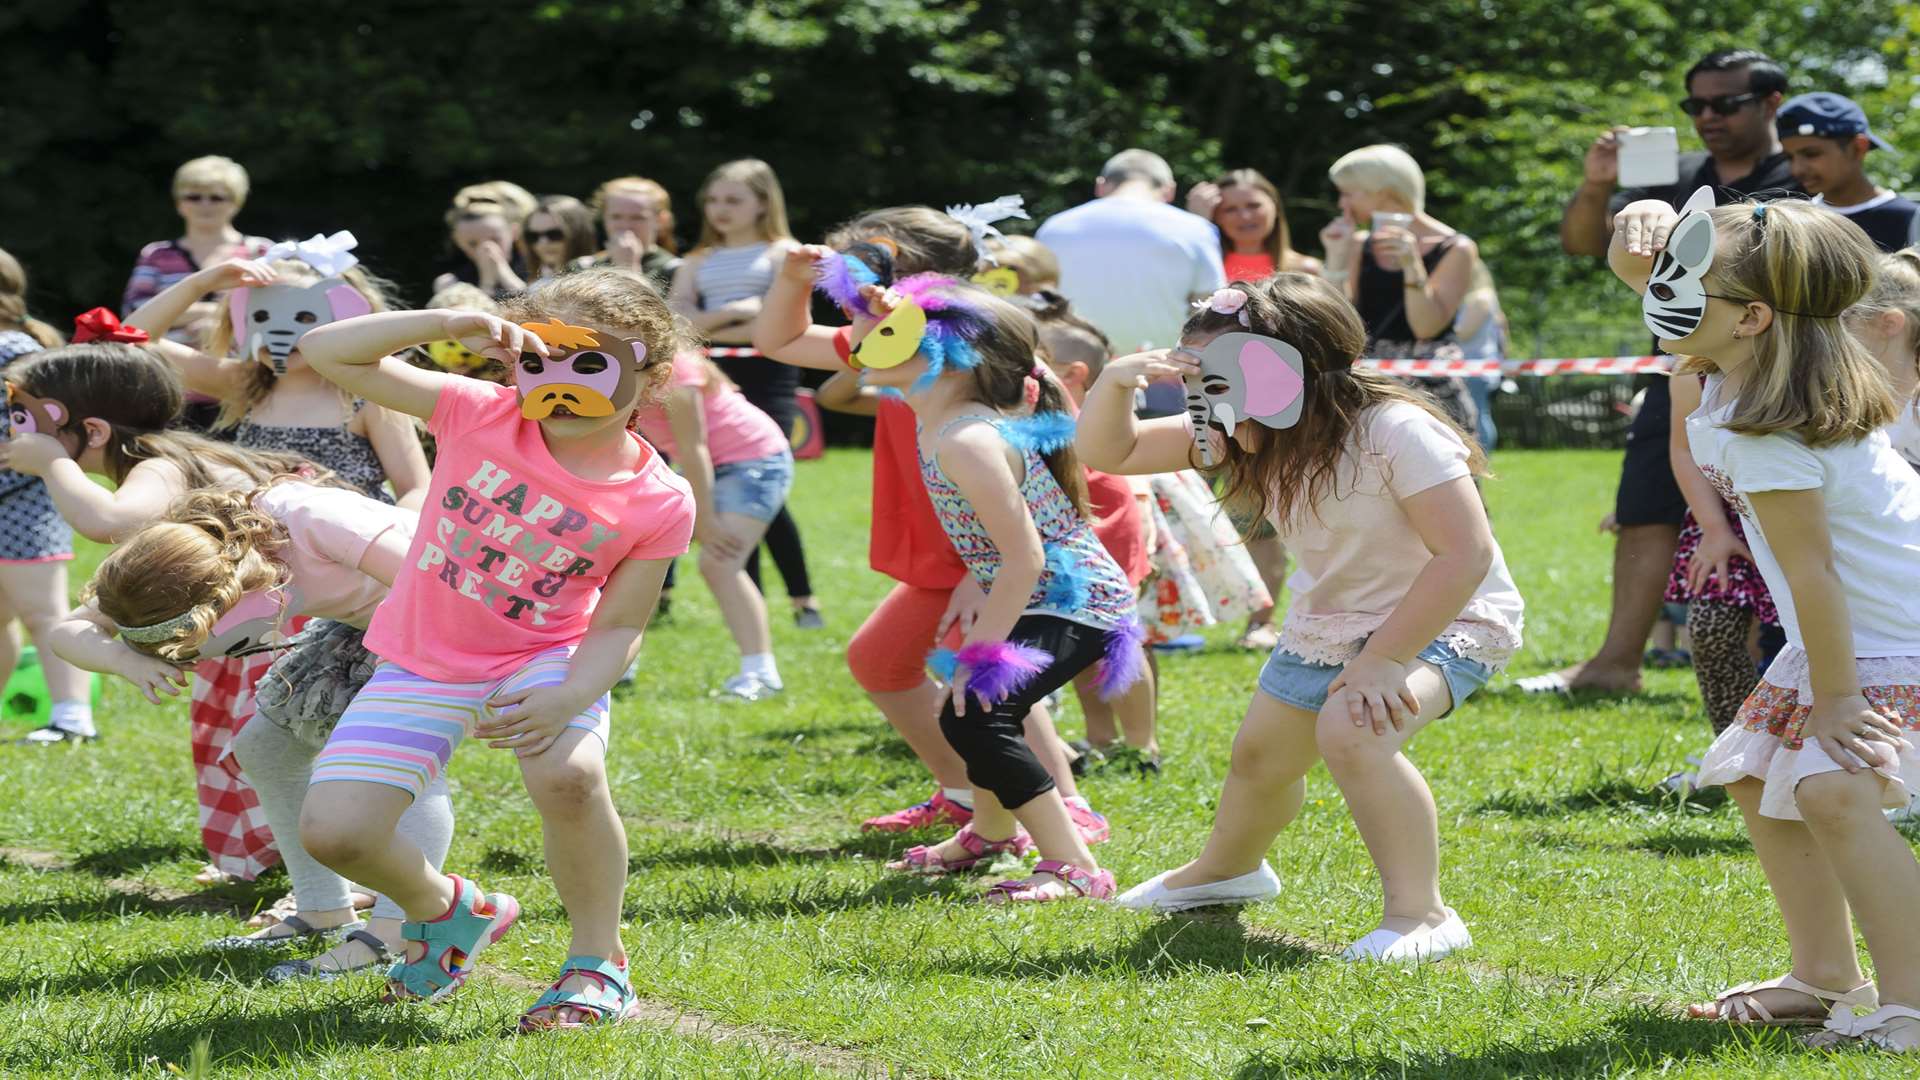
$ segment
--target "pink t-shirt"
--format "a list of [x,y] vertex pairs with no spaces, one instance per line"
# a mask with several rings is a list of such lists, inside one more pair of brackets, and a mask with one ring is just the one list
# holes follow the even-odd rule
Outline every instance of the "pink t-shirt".
[[[1331,496],[1283,521],[1274,520],[1281,541],[1299,563],[1296,586],[1305,590],[1290,606],[1281,629],[1280,647],[1315,663],[1344,664],[1392,613],[1432,556],[1400,503],[1444,482],[1471,476],[1466,445],[1451,428],[1417,405],[1391,403],[1368,408],[1358,418],[1347,453],[1337,467]],[[1496,544],[1493,563],[1463,611],[1442,636],[1457,652],[1497,668],[1520,647],[1523,603]]]
[[254,507],[281,523],[290,540],[275,556],[289,568],[287,615],[325,618],[365,629],[378,605],[388,592],[387,585],[357,568],[369,547],[391,529],[411,540],[419,519],[415,512],[377,501],[355,491],[284,480],[256,497]]
[[[776,422],[730,385],[709,391],[709,372],[705,362],[698,354],[682,352],[675,354],[672,372],[672,387],[694,387],[701,392],[708,446],[713,465],[724,465],[770,457],[791,448]],[[679,456],[665,408],[651,407],[638,411],[639,427],[647,440],[673,456]]]
[[668,559],[688,551],[695,513],[690,489],[642,439],[634,438],[643,458],[633,479],[595,482],[575,476],[552,459],[538,422],[522,419],[514,388],[461,377],[449,378],[427,427],[439,446],[425,507],[406,567],[372,621],[366,640],[369,650],[419,676],[447,682],[482,682],[504,677],[547,648],[578,643],[585,634],[602,585],[624,559]]

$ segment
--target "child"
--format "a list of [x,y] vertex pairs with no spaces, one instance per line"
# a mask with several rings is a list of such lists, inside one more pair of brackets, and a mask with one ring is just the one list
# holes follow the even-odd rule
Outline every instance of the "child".
[[[1920,571],[1920,481],[1881,431],[1897,411],[1883,372],[1839,320],[1872,286],[1876,255],[1861,231],[1825,211],[1793,201],[1712,207],[1712,192],[1703,187],[1679,218],[1666,202],[1637,201],[1620,212],[1609,265],[1643,297],[1643,314],[1666,350],[1692,358],[1682,370],[1707,372],[1701,405],[1686,421],[1692,457],[1708,480],[1745,520],[1748,541],[1789,640],[1741,709],[1738,722],[1716,739],[1699,772],[1701,785],[1725,785],[1740,808],[1788,930],[1794,968],[1786,976],[1736,987],[1688,1011],[1695,1017],[1745,1024],[1826,1024],[1823,1042],[1856,1041],[1900,1051],[1920,1050],[1920,939],[1911,916],[1920,906],[1920,863],[1880,810],[1901,807],[1920,778],[1920,758],[1908,738],[1920,727],[1920,604],[1908,586]],[[1861,975],[1848,914],[1858,919],[1874,961],[1878,987]]]
[[1795,96],[1780,105],[1774,123],[1794,181],[1820,205],[1844,216],[1861,228],[1882,252],[1892,252],[1920,242],[1920,205],[1876,184],[1866,175],[1865,162],[1871,150],[1892,148],[1872,132],[1861,106],[1838,93],[1816,92]]
[[[219,427],[234,428],[236,445],[299,453],[355,484],[369,496],[417,507],[425,491],[427,465],[416,428],[406,417],[347,397],[308,367],[299,345],[311,327],[362,312],[389,307],[381,287],[358,268],[352,234],[338,233],[331,237],[276,245],[261,262],[227,262],[208,267],[165,290],[130,316],[127,322],[159,338],[196,298],[210,291],[235,289],[204,352],[166,340],[155,342],[162,355],[176,365],[188,387],[220,399]],[[384,488],[389,480],[395,490],[390,497]]]
[[540,197],[523,225],[523,237],[529,254],[533,277],[536,281],[589,265],[597,248],[594,217],[591,210],[577,199],[567,195],[551,195]]
[[[372,617],[366,646],[385,661],[342,717],[318,759],[301,818],[301,841],[320,862],[395,899],[406,914],[407,956],[388,972],[387,1000],[440,1000],[456,991],[480,951],[507,931],[519,913],[516,900],[431,869],[418,847],[394,831],[398,820],[443,771],[454,748],[470,733],[515,753],[530,797],[541,814],[555,887],[573,925],[569,958],[552,986],[522,1015],[522,1030],[620,1020],[636,1005],[618,932],[628,849],[604,774],[609,691],[635,657],[669,561],[687,550],[695,516],[689,489],[629,427],[636,410],[663,390],[678,342],[672,313],[639,274],[587,269],[540,283],[505,308],[518,324],[474,312],[377,313],[321,327],[308,336],[304,350],[316,370],[356,395],[427,420],[439,447],[427,510],[390,597]],[[513,363],[518,385],[510,388],[411,367],[389,355],[408,346],[449,338]]]
[[1920,384],[1920,249],[1908,248],[1881,257],[1872,290],[1846,312],[1846,325],[1877,360],[1888,377],[1898,408],[1895,419],[1886,429],[1895,449],[1916,469],[1920,468],[1920,402],[1916,402],[1916,384]]
[[[317,619],[274,661],[259,689],[256,712],[229,744],[257,795],[291,880],[295,904],[277,921],[252,936],[216,940],[211,947],[259,947],[301,938],[339,938],[339,943],[319,957],[276,965],[265,978],[334,977],[380,964],[400,945],[400,909],[384,896],[374,901],[370,925],[357,921],[349,883],[308,856],[299,843],[298,819],[315,758],[349,699],[371,673],[374,659],[360,642],[368,620],[399,570],[418,519],[415,513],[378,502],[345,487],[283,477],[252,493],[209,489],[192,492],[174,505],[167,519],[130,536],[102,562],[87,590],[91,600],[57,627],[54,647],[84,669],[121,674],[157,704],[161,693],[176,695],[181,664],[289,645],[289,628],[296,616]],[[452,806],[443,779],[404,812],[397,826],[439,866],[452,834]]]
[[[433,366],[452,373],[504,385],[511,383],[507,366],[498,360],[475,352],[457,341],[444,340],[427,343],[422,349]],[[456,309],[498,315],[500,305],[478,287],[462,283],[455,283],[435,293],[425,306],[434,310]]]
[[[243,448],[164,428],[180,413],[184,392],[172,368],[147,348],[109,338],[42,352],[7,369],[15,435],[0,446],[0,466],[42,478],[61,516],[80,534],[99,543],[117,542],[160,518],[177,498],[194,489],[252,490],[279,475],[324,472],[296,455]],[[241,658],[252,666],[235,676],[228,660],[206,660],[198,664],[189,715],[202,838],[213,862],[198,878],[204,884],[256,876],[279,861],[270,830],[250,786],[221,764],[228,741],[251,713],[252,686],[268,665],[267,657]],[[112,481],[111,489],[94,482],[89,474]],[[32,430],[23,434],[22,414],[30,418]]]
[[741,654],[740,671],[724,683],[719,694],[740,701],[756,701],[775,695],[784,688],[774,659],[765,602],[743,568],[791,489],[794,462],[788,439],[768,416],[753,406],[714,364],[696,351],[681,351],[672,358],[672,387],[665,407],[647,406],[638,414],[640,431],[648,440],[677,461],[692,490],[696,511],[695,538],[701,542],[700,567]]
[[[798,418],[798,371],[753,351],[753,326],[776,270],[795,245],[789,227],[783,193],[775,174],[764,161],[745,159],[722,164],[709,174],[696,197],[704,213],[699,241],[675,272],[670,297],[673,308],[725,354],[715,357],[720,369],[753,405],[771,417],[784,435],[791,435]],[[824,624],[813,594],[800,532],[784,503],[766,530],[766,545],[786,585],[796,627],[819,630]],[[746,571],[757,588],[761,582],[757,546],[747,558]]]
[[[1208,395],[1193,394],[1190,408],[1207,422],[1231,503],[1251,509],[1250,520],[1270,520],[1312,584],[1292,604],[1240,730],[1211,836],[1198,859],[1131,889],[1120,902],[1139,909],[1174,910],[1271,898],[1281,886],[1262,854],[1301,810],[1306,772],[1324,758],[1381,873],[1386,903],[1379,926],[1344,950],[1353,961],[1434,959],[1471,944],[1466,925],[1439,895],[1437,823],[1432,795],[1402,749],[1422,727],[1460,707],[1520,646],[1521,606],[1474,483],[1482,459],[1468,437],[1423,395],[1356,364],[1366,331],[1338,288],[1319,277],[1285,271],[1261,282],[1236,284],[1216,292],[1186,323],[1178,352],[1140,354],[1111,363],[1088,396],[1077,444],[1092,465],[1119,473],[1157,473],[1188,467],[1195,449],[1193,415],[1140,422],[1132,414],[1133,390],[1147,379],[1169,375],[1197,381],[1210,345],[1220,339],[1237,383],[1208,374]],[[1256,384],[1265,400],[1289,400],[1299,406],[1297,426],[1278,434],[1244,418]]]
[[1097,538],[1087,517],[1084,478],[1070,448],[1072,421],[1057,383],[1037,367],[1037,331],[1026,313],[983,290],[940,275],[918,275],[885,292],[869,283],[859,293],[872,317],[861,321],[852,356],[871,386],[904,393],[918,420],[921,474],[943,529],[987,597],[958,651],[937,651],[929,662],[951,683],[940,716],[941,731],[965,762],[975,801],[974,819],[943,844],[914,847],[889,867],[919,873],[946,873],[975,868],[998,854],[1037,847],[1042,859],[1027,879],[999,883],[986,894],[991,902],[1033,902],[1075,897],[1109,899],[1115,892],[1113,873],[1098,868],[1056,785],[1023,736],[1024,718],[1030,707],[1089,667],[1099,665],[1102,692],[1112,699],[1137,680],[1144,665],[1131,585]]
[[[969,624],[984,598],[940,526],[918,469],[916,419],[906,403],[858,389],[849,366],[852,327],[820,327],[811,322],[810,299],[820,269],[836,257],[835,249],[860,251],[898,275],[935,272],[957,276],[969,273],[979,258],[969,228],[950,215],[925,206],[902,206],[869,211],[837,227],[827,237],[828,246],[806,246],[789,254],[755,323],[755,347],[786,364],[840,373],[820,388],[818,403],[829,408],[843,389],[843,405],[875,416],[869,565],[898,583],[847,642],[847,666],[864,690],[930,773],[937,788],[928,800],[863,821],[863,830],[901,832],[932,826],[965,826],[973,813],[965,765],[936,726],[944,692],[928,675],[922,657]],[[1078,792],[1068,747],[1058,736],[1045,706],[1037,706],[1027,719],[1028,740],[1053,777],[1088,843],[1100,843],[1110,834],[1110,825]]]
[[990,237],[984,240],[984,251],[991,258],[983,259],[973,278],[974,282],[1000,295],[1032,295],[1045,291],[1056,291],[1059,286],[1060,270],[1057,257],[1046,246],[1029,235],[1015,234]]
[[[50,699],[49,723],[24,735],[22,742],[38,745],[88,741],[96,735],[86,675],[48,649],[42,638],[67,611],[69,590],[66,564],[73,557],[71,529],[61,517],[42,480],[0,468],[0,686],[12,675],[20,654],[11,623],[16,617],[25,625],[36,646]],[[0,370],[21,357],[63,344],[57,330],[26,313],[26,279],[22,267],[10,253],[0,249]],[[10,433],[9,421],[0,420],[0,438]],[[111,314],[100,310],[99,316],[111,321]]]
[[607,246],[593,256],[592,266],[608,266],[640,272],[665,296],[682,261],[678,256],[670,194],[656,181],[635,175],[610,179],[598,187],[591,199],[591,208],[598,214]]
[[454,252],[447,264],[450,268],[433,279],[433,291],[439,292],[457,281],[475,285],[492,297],[503,297],[526,288],[527,256],[520,227],[535,208],[536,200],[525,188],[510,181],[496,180],[469,185],[456,192],[445,215],[450,245]]

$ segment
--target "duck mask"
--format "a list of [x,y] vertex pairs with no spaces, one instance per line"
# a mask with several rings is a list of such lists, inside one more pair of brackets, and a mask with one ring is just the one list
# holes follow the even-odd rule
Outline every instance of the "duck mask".
[[359,262],[350,249],[357,244],[351,232],[341,231],[328,238],[317,234],[306,241],[277,243],[262,256],[262,261],[297,260],[309,264],[323,279],[307,286],[279,285],[235,288],[228,296],[236,339],[242,342],[245,356],[258,360],[264,351],[276,374],[285,374],[288,358],[304,334],[317,326],[371,313],[370,301],[341,275]]
[[7,393],[9,417],[12,434],[39,434],[56,437],[70,419],[70,413],[64,404],[56,400],[35,397],[16,385],[7,383]]
[[1209,425],[1231,436],[1239,420],[1252,420],[1271,429],[1286,429],[1298,423],[1304,403],[1304,361],[1298,349],[1279,339],[1246,332],[1222,333],[1202,349],[1177,348],[1200,364],[1201,373],[1186,380],[1186,402],[1194,433],[1195,444],[1204,465],[1214,465]]
[[531,351],[522,353],[513,366],[523,417],[535,421],[547,418],[560,408],[575,417],[603,417],[628,408],[637,401],[640,385],[639,373],[647,366],[648,348],[640,339],[622,337],[553,320],[547,322],[520,324],[547,344],[550,354],[546,359]]
[[442,340],[427,343],[425,350],[436,365],[444,370],[459,374],[468,374],[484,367],[490,361],[487,357],[474,352],[458,341],[452,340]]
[[1706,295],[1704,277],[1711,267],[1716,246],[1711,212],[1715,205],[1713,188],[1702,186],[1687,200],[1663,250],[1655,256],[1643,299],[1643,322],[1658,339],[1677,340],[1691,335],[1704,317]]

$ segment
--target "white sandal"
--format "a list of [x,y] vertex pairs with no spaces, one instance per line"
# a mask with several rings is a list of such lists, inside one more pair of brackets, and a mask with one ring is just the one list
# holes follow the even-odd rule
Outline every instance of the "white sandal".
[[[1800,1027],[1831,1026],[1836,1012],[1851,1019],[1858,1010],[1873,1010],[1878,1007],[1877,990],[1871,980],[1844,993],[1816,987],[1797,978],[1790,973],[1770,980],[1742,984],[1724,991],[1714,999],[1715,1015],[1701,1019],[1737,1025],[1763,1027]],[[1808,996],[1827,1008],[1824,1016],[1777,1017],[1755,996],[1759,992],[1774,989],[1786,990]]]
[[1807,1039],[1810,1046],[1833,1047],[1849,1042],[1858,1042],[1874,1048],[1899,1053],[1920,1053],[1920,1028],[1910,1028],[1906,1040],[1897,1040],[1894,1034],[1894,1024],[1903,1021],[1920,1023],[1920,1010],[1900,1005],[1883,1006],[1865,1015],[1830,1018],[1824,1025],[1826,1030]]

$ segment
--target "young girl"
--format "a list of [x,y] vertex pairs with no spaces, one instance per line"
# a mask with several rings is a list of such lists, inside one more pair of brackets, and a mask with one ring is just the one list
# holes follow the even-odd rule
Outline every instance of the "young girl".
[[754,407],[712,362],[694,351],[681,351],[672,359],[672,388],[665,407],[647,406],[637,414],[640,431],[647,439],[677,461],[692,490],[697,513],[694,535],[701,543],[700,567],[741,654],[741,670],[722,685],[722,696],[756,702],[784,689],[773,654],[765,602],[743,568],[790,491],[793,474],[792,452],[787,438],[767,415]]
[[[101,340],[38,353],[7,370],[14,422],[13,439],[0,445],[0,466],[42,478],[60,514],[80,534],[101,544],[121,540],[161,517],[174,500],[194,489],[252,490],[279,475],[315,471],[313,464],[292,454],[246,449],[165,428],[180,412],[184,392],[173,369],[150,350],[130,343]],[[199,880],[211,884],[232,877],[250,879],[278,861],[270,830],[250,786],[221,763],[227,743],[252,711],[252,686],[271,661],[262,655],[240,658],[252,666],[235,674],[229,660],[207,660],[198,664],[189,715],[201,834],[213,862]],[[112,481],[112,490],[93,481],[88,474]],[[33,429],[23,435],[23,415]]]
[[[36,645],[51,701],[49,724],[24,736],[25,742],[42,745],[88,740],[96,736],[86,675],[53,653],[42,638],[68,608],[67,562],[73,557],[71,531],[58,512],[42,480],[0,468],[0,686],[12,675],[20,654],[12,623],[18,617]],[[0,249],[0,372],[18,358],[63,344],[54,328],[26,313],[26,279],[22,267],[10,253]],[[10,421],[0,419],[0,439],[10,433]],[[111,314],[100,309],[94,319],[112,320]]]
[[1896,418],[1886,429],[1895,449],[1914,467],[1920,470],[1920,402],[1916,402],[1916,384],[1920,382],[1920,249],[1909,248],[1880,256],[1874,286],[1864,298],[1847,310],[1847,326],[1877,359],[1889,379],[1898,407]]
[[[929,675],[921,658],[971,623],[984,596],[945,536],[919,473],[915,414],[902,400],[859,389],[849,368],[852,328],[814,325],[810,316],[811,296],[821,272],[842,251],[858,251],[877,262],[890,263],[893,276],[932,272],[961,276],[972,271],[978,255],[969,229],[952,216],[922,205],[868,211],[831,231],[826,246],[808,246],[789,253],[755,324],[755,348],[786,364],[840,373],[821,387],[817,401],[825,408],[843,388],[843,407],[875,416],[869,565],[897,583],[846,644],[848,666],[857,682],[928,770],[937,787],[928,800],[865,820],[863,830],[898,832],[933,826],[962,826],[972,818],[972,796],[964,764],[937,727],[944,691]],[[1044,704],[1027,717],[1028,741],[1055,780],[1088,844],[1102,842],[1110,832],[1109,824],[1078,792],[1068,747],[1058,736]]]
[[[704,215],[699,242],[675,272],[670,297],[673,308],[716,346],[716,363],[752,404],[772,418],[783,433],[790,435],[798,418],[798,370],[757,353],[752,347],[753,327],[778,266],[796,245],[790,233],[783,193],[774,172],[764,161],[745,159],[722,164],[706,177],[697,197]],[[784,504],[766,529],[766,545],[786,585],[797,627],[816,630],[824,624],[814,599],[800,532]],[[757,588],[760,581],[757,547],[747,558],[746,571]]]
[[[308,976],[331,977],[381,964],[400,943],[400,909],[384,896],[374,901],[370,925],[357,921],[349,882],[313,860],[299,844],[298,821],[315,758],[351,696],[371,674],[374,662],[360,637],[404,560],[418,516],[347,489],[284,477],[255,492],[199,490],[177,501],[165,520],[130,536],[102,562],[88,588],[90,600],[56,628],[55,648],[83,668],[124,675],[154,701],[177,692],[179,665],[282,646],[259,689],[256,712],[230,743],[233,755],[256,792],[291,880],[295,905],[275,923],[251,936],[218,940],[214,947],[260,947],[302,938],[339,938],[334,948],[313,959],[288,961],[269,970],[268,982]],[[443,779],[406,810],[397,825],[438,867],[453,833],[451,806]],[[293,639],[288,630],[297,616],[321,620]]]
[[222,404],[218,425],[235,429],[234,441],[241,446],[299,453],[348,480],[372,497],[417,507],[424,493],[428,469],[417,432],[409,418],[346,396],[307,365],[300,346],[307,329],[358,312],[383,310],[389,305],[379,285],[358,268],[350,233],[328,238],[276,245],[262,262],[228,262],[209,267],[168,288],[130,316],[127,323],[159,338],[197,297],[216,290],[235,289],[204,352],[169,341],[156,342],[162,354],[177,366],[188,388],[216,396]]
[[1279,271],[1294,271],[1320,275],[1324,269],[1320,261],[1292,249],[1290,231],[1279,190],[1258,169],[1242,168],[1229,171],[1210,182],[1199,183],[1188,193],[1188,210],[1213,222],[1220,233],[1224,255],[1224,266],[1229,281],[1259,281]]
[[872,318],[858,321],[853,356],[870,386],[904,393],[920,424],[918,447],[922,477],[944,531],[987,598],[957,651],[938,650],[929,661],[951,684],[940,715],[941,731],[966,763],[975,801],[974,819],[945,843],[911,848],[892,868],[920,873],[946,873],[975,868],[999,854],[1037,847],[1042,857],[1031,876],[995,885],[986,898],[1004,903],[1113,896],[1113,873],[1098,868],[1051,776],[1023,736],[1027,710],[1089,667],[1099,665],[1102,692],[1112,699],[1138,680],[1144,666],[1132,586],[1093,532],[1087,513],[1084,475],[1071,450],[1072,425],[1059,385],[1039,366],[1037,330],[1026,313],[980,288],[938,275],[918,275],[885,292],[870,283],[860,291]]
[[[637,409],[663,390],[678,342],[672,313],[638,274],[588,269],[540,283],[506,307],[516,324],[475,312],[378,313],[318,328],[307,338],[306,353],[317,370],[355,394],[427,420],[439,446],[427,509],[390,597],[372,618],[366,646],[385,661],[349,707],[320,754],[301,818],[302,843],[323,864],[390,897],[406,912],[407,957],[388,972],[387,1000],[442,999],[456,991],[480,951],[507,931],[519,913],[516,900],[430,868],[419,847],[395,831],[402,813],[441,775],[454,748],[470,733],[517,755],[528,793],[541,815],[554,884],[573,926],[569,958],[552,986],[522,1017],[522,1030],[624,1019],[636,1005],[618,932],[628,850],[605,778],[608,692],[635,658],[669,561],[687,550],[695,515],[689,488],[629,426]],[[389,354],[443,338],[512,362],[518,384],[511,388],[412,367]]]
[[496,180],[469,185],[456,192],[445,215],[452,253],[445,271],[433,280],[433,291],[439,291],[456,282],[472,283],[496,299],[526,288],[527,258],[521,227],[536,206],[536,200],[526,189],[510,181]]
[[[1277,894],[1281,885],[1262,855],[1302,807],[1305,775],[1324,759],[1381,874],[1385,900],[1381,924],[1344,951],[1348,960],[1430,960],[1471,944],[1466,925],[1439,894],[1437,821],[1432,795],[1402,749],[1422,727],[1459,707],[1519,648],[1522,603],[1503,562],[1473,480],[1482,460],[1468,438],[1424,396],[1355,364],[1365,343],[1365,329],[1341,292],[1321,277],[1283,273],[1218,291],[1186,322],[1179,351],[1126,357],[1110,364],[1087,398],[1077,444],[1091,465],[1117,472],[1163,472],[1190,466],[1195,448],[1190,416],[1138,422],[1132,414],[1133,390],[1147,379],[1171,375],[1197,380],[1208,346],[1224,335],[1239,382],[1225,384],[1228,403],[1256,381],[1269,394],[1286,385],[1283,357],[1297,354],[1298,425],[1278,432],[1258,426],[1224,404],[1204,407],[1231,501],[1273,522],[1286,548],[1297,556],[1312,585],[1292,603],[1238,735],[1211,836],[1199,858],[1130,890],[1120,902],[1141,909],[1169,910],[1262,900]],[[1222,388],[1216,372],[1207,376],[1210,391]]]
[[[1880,810],[1900,806],[1920,779],[1920,758],[1909,739],[1920,727],[1920,606],[1909,585],[1920,572],[1920,481],[1880,430],[1895,418],[1897,405],[1877,362],[1843,326],[1840,316],[1872,288],[1876,253],[1859,229],[1816,207],[1790,201],[1690,210],[1677,220],[1666,202],[1636,201],[1620,213],[1609,265],[1644,297],[1643,311],[1669,351],[1692,358],[1682,370],[1708,373],[1701,404],[1686,421],[1692,457],[1711,484],[1746,521],[1748,542],[1777,607],[1788,642],[1699,769],[1701,785],[1724,784],[1739,805],[1788,930],[1794,967],[1786,976],[1732,988],[1690,1014],[1735,1023],[1827,1025],[1822,1042],[1853,1040],[1900,1051],[1920,1050],[1920,939],[1911,916],[1920,908],[1920,863]],[[1874,961],[1878,986],[1861,976],[1849,915],[1859,921]]]
[[608,266],[640,272],[665,296],[669,291],[682,260],[678,256],[670,194],[658,182],[645,177],[625,176],[605,181],[593,194],[590,207],[599,215],[606,246],[592,257],[592,266]]
[[523,237],[528,251],[534,280],[539,280],[590,264],[597,247],[593,214],[586,205],[571,196],[550,195],[539,198],[523,224]]

